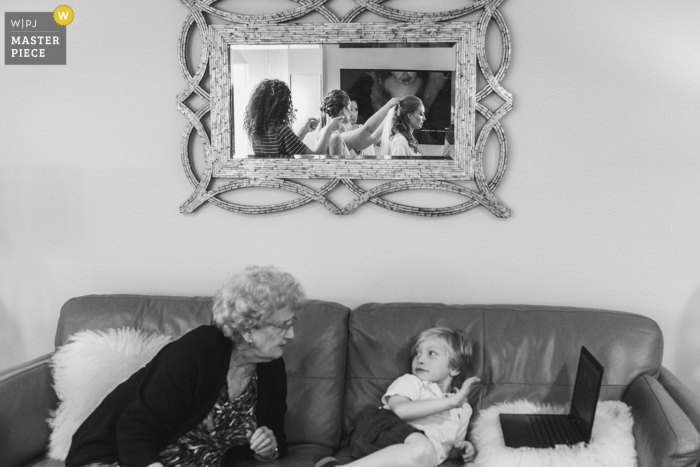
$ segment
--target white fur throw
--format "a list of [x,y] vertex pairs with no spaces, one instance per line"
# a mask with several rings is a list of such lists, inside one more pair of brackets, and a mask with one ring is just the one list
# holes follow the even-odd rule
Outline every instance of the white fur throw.
[[82,331],[70,337],[67,343],[58,349],[52,358],[51,362],[54,385],[59,401],[58,408],[48,421],[52,430],[49,446],[49,458],[64,461],[68,452],[73,434],[86,418],[115,387],[151,360],[160,349],[171,340],[169,336],[145,333],[136,329],[122,328],[103,331]]
[[568,407],[560,406],[552,406],[522,400],[509,403],[501,403],[481,411],[472,429],[472,440],[479,451],[473,465],[480,467],[556,467],[637,467],[637,460],[634,438],[632,432],[633,420],[628,406],[619,401],[602,401],[598,403],[591,440],[587,446],[583,444],[546,449],[522,448],[509,448],[505,446],[498,413],[568,413]]

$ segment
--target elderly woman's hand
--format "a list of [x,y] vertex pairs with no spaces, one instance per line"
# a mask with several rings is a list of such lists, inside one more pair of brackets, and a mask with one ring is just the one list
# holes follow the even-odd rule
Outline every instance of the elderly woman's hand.
[[277,454],[277,444],[276,439],[272,430],[264,426],[257,428],[255,432],[249,437],[250,448],[260,460],[271,460],[276,458]]

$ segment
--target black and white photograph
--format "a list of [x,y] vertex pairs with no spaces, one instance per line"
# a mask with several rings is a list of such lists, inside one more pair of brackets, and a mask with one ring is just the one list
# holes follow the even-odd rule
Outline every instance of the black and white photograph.
[[2,0],[4,56],[0,76],[0,467],[700,467],[700,2],[456,0],[138,0],[94,1]]

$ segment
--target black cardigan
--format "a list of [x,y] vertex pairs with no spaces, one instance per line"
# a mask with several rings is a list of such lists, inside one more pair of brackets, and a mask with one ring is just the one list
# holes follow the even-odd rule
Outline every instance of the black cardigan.
[[[201,326],[164,347],[149,363],[112,391],[75,432],[65,463],[66,467],[77,467],[94,462],[109,463],[118,462],[128,467],[141,467],[160,461],[158,453],[174,442],[204,419],[212,409],[226,381],[233,344],[215,326]],[[281,358],[270,362],[257,364],[258,388],[256,415],[258,426],[266,426],[274,432],[280,456],[284,456],[287,450],[284,423],[286,408],[286,374],[284,362]],[[231,448],[226,454],[222,465],[230,466],[240,459],[251,458],[253,454],[248,445]]]

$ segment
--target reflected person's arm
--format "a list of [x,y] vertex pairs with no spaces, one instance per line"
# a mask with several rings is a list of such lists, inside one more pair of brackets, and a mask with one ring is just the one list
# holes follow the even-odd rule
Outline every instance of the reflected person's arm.
[[342,133],[341,136],[347,146],[351,149],[360,150],[368,146],[372,143],[373,133],[382,126],[380,125],[390,109],[398,103],[400,99],[392,98],[378,111],[368,118],[366,122],[361,127],[357,129]]
[[307,134],[315,130],[321,120],[311,117],[307,119],[307,120],[302,127],[301,127],[294,133],[302,140],[305,138]]
[[380,140],[382,135],[383,130],[383,126],[379,125],[375,131],[373,132],[370,140],[370,144],[375,144],[379,143]]
[[363,150],[372,145],[375,145],[379,143],[381,139],[383,130],[383,125],[379,125],[376,130],[375,130],[367,141],[367,145],[360,148],[356,148],[355,150],[359,152]]
[[344,156],[343,146],[343,142],[339,134],[333,133],[330,138],[329,143],[329,149],[328,153],[332,156]]
[[306,145],[304,154],[325,154],[327,148],[330,140],[330,138],[334,131],[338,129],[342,123],[344,117],[342,116],[330,119],[329,123],[324,127],[321,130],[314,149],[313,150]]

